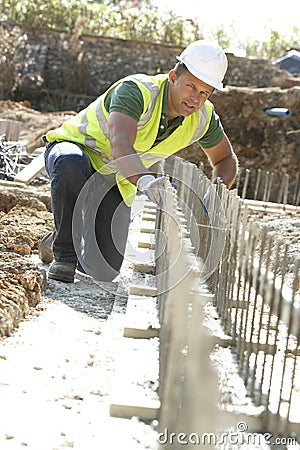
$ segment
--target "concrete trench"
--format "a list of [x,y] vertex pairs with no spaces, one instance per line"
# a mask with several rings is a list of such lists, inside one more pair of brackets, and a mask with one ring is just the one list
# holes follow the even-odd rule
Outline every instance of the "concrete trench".
[[[155,330],[158,326],[155,304],[144,306],[140,301],[141,312],[136,318],[140,323],[136,326],[148,334],[147,338],[130,337],[135,331],[135,325],[126,326],[126,313],[129,296],[139,295],[148,290],[147,297],[154,297],[155,278],[151,273],[154,263],[154,250],[149,231],[151,227],[153,211],[147,209],[146,220],[141,220],[145,199],[138,198],[133,214],[126,259],[118,282],[113,286],[95,282],[87,277],[77,275],[75,285],[65,285],[59,282],[49,281],[36,308],[30,308],[16,330],[0,341],[0,394],[1,408],[4,412],[0,427],[0,448],[17,450],[23,448],[42,450],[53,450],[65,448],[92,449],[107,448],[150,449],[155,450],[159,448],[160,433],[158,420],[159,400],[157,395],[159,371],[158,364],[159,341]],[[234,419],[233,427],[244,421],[251,429],[255,429],[255,417],[259,412],[249,398],[237,369],[237,364],[229,346],[217,345],[212,353],[211,358],[219,376],[219,386],[224,404],[230,405]],[[216,337],[224,334],[213,305],[208,303],[205,310],[207,325]],[[35,255],[29,257],[29,261],[43,273],[44,269]],[[275,448],[253,443],[248,448]],[[182,448],[178,443],[172,443],[171,448]],[[230,446],[226,448],[246,448],[240,445],[235,447]],[[124,337],[124,329],[127,329],[128,337]],[[133,303],[130,308],[137,309]]]
[[[115,284],[97,283],[88,277],[78,274],[74,284],[65,284],[49,280],[38,304],[9,336],[0,340],[0,400],[1,404],[0,445],[1,450],[29,448],[33,450],[53,450],[65,448],[90,449],[108,448],[149,449],[156,448],[157,434],[152,421],[143,422],[136,415],[127,419],[112,416],[109,411],[116,385],[131,377],[124,372],[119,374],[119,361],[128,293],[132,277],[132,261],[125,261],[120,278]],[[144,356],[157,350],[157,339],[143,340],[142,349],[135,348],[136,339],[128,339],[129,348],[123,347],[126,371],[131,365],[130,361],[136,352],[142,353],[144,360],[135,361],[137,368],[132,367],[136,375],[140,367],[140,379],[133,381],[142,391],[147,390],[155,395],[157,360],[152,360]],[[42,273],[45,268],[36,256],[31,256],[31,260]],[[152,379],[146,378],[152,369]]]

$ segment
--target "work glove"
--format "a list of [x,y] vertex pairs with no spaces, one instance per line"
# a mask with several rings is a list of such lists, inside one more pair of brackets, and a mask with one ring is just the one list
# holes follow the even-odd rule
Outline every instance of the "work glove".
[[137,189],[146,195],[150,200],[158,205],[160,205],[162,201],[162,192],[165,188],[166,177],[162,176],[156,179],[153,175],[148,174],[141,176],[138,180],[137,185]]

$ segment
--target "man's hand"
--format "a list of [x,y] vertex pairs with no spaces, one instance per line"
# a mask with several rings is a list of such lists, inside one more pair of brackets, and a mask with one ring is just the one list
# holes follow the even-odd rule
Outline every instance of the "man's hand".
[[161,204],[162,200],[162,190],[166,189],[165,188],[165,185],[166,179],[164,176],[157,178],[156,178],[152,175],[149,174],[141,176],[138,180],[137,185],[137,189],[142,192],[153,202],[159,205]]

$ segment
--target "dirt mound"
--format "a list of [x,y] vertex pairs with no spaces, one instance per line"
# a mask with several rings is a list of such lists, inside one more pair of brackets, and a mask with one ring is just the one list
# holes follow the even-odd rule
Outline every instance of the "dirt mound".
[[9,100],[7,101],[0,101],[0,118],[14,120],[21,122],[21,131],[19,139],[26,145],[28,153],[30,154],[37,148],[43,146],[42,137],[49,129],[59,126],[71,116],[76,113],[72,111],[42,113],[31,108],[30,102],[13,102]]
[[5,252],[1,251],[0,276],[0,336],[7,336],[16,328],[21,320],[30,312],[30,308],[36,306],[41,299],[41,293],[45,280],[42,274],[36,270],[35,265],[19,254],[12,252]]
[[38,189],[29,188],[25,186],[21,188],[6,185],[2,181],[0,196],[0,311],[0,336],[9,335],[23,318],[30,312],[30,308],[35,307],[40,302],[42,290],[45,286],[45,274],[41,273],[31,259],[32,255],[37,254],[39,242],[46,232],[52,230],[52,214],[48,210],[47,206],[50,200],[45,193],[45,187]]

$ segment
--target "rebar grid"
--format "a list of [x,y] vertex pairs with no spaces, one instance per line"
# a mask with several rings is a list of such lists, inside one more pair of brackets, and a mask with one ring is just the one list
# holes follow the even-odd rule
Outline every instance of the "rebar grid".
[[[157,227],[167,235],[167,248],[162,252],[157,241],[158,254],[157,271],[160,295],[159,300],[162,329],[161,338],[161,354],[160,393],[163,400],[169,399],[169,405],[162,408],[162,425],[168,421],[168,415],[172,416],[171,428],[176,430],[181,422],[183,392],[189,388],[185,386],[186,380],[186,358],[177,349],[195,337],[189,335],[196,332],[190,324],[194,319],[193,314],[189,319],[186,313],[193,301],[189,293],[195,290],[195,271],[175,288],[179,290],[168,289],[181,270],[189,271],[190,259],[184,257],[187,251],[178,231],[174,231],[172,223],[184,215],[186,230],[190,237],[190,254],[193,249],[193,260],[200,264],[197,269],[197,282],[201,289],[209,289],[215,296],[215,303],[225,333],[231,336],[232,351],[236,356],[245,385],[255,404],[263,406],[264,412],[261,418],[261,428],[286,437],[294,433],[300,442],[300,359],[299,259],[294,263],[293,286],[287,287],[285,281],[288,269],[287,258],[288,245],[268,234],[267,228],[260,226],[249,217],[246,203],[238,196],[237,189],[229,191],[219,180],[214,187],[204,174],[195,165],[183,160],[175,160],[172,179],[177,185],[177,196],[173,193],[158,215]],[[215,260],[219,255],[216,248],[223,241],[223,250],[217,265]],[[208,208],[202,203],[208,190],[210,191]],[[206,375],[197,382],[206,384],[208,379]],[[194,396],[200,390],[195,386]],[[175,254],[177,263],[171,262]],[[197,359],[193,364],[197,368]],[[181,297],[181,303],[176,297]]]
[[298,206],[300,205],[300,182],[299,173],[292,177],[287,173],[281,175],[265,170],[259,169],[241,169],[236,184],[236,188],[242,199],[246,198],[266,202],[274,202],[280,204],[286,204]]
[[[217,421],[217,375],[212,369],[209,357],[212,345],[207,330],[203,325],[203,307],[206,302],[205,296],[199,289],[198,283],[200,271],[199,263],[193,253],[191,243],[187,237],[187,232],[178,203],[176,195],[170,185],[166,191],[166,196],[163,209],[158,210],[156,228],[157,232],[156,249],[156,271],[159,312],[161,326],[160,333],[160,357],[159,394],[161,402],[161,408],[159,420],[161,431],[167,430],[168,434],[173,433],[178,436],[183,432],[187,436],[194,432],[204,433],[208,430],[214,431]],[[177,441],[169,440],[163,448],[168,449],[178,449],[183,446]],[[205,390],[198,389],[199,380],[205,381],[206,386]],[[167,237],[167,242],[162,238],[163,234]],[[163,252],[161,246],[162,242],[165,246]],[[209,448],[205,444],[202,448]],[[187,448],[192,448],[188,443]]]

